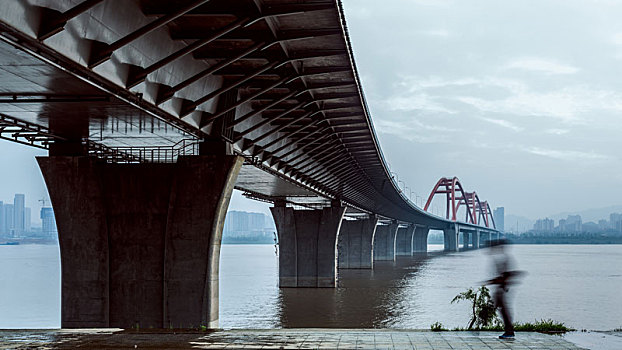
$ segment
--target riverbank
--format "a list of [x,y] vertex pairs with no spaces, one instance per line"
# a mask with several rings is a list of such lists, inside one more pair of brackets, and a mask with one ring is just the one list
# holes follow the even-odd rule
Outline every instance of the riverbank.
[[[609,350],[607,347],[585,347],[590,345],[583,339],[584,346],[580,347],[563,337],[536,333],[519,333],[515,340],[498,340],[499,332],[446,332],[440,333],[418,330],[338,329],[312,329],[220,330],[211,332],[189,331],[156,330],[136,332],[112,329],[56,330],[0,331],[0,347],[16,349],[48,348],[59,349],[110,349],[129,348],[202,349],[239,349],[243,348],[262,349],[400,349],[500,349],[578,350],[587,349]],[[614,334],[610,343],[622,338]]]

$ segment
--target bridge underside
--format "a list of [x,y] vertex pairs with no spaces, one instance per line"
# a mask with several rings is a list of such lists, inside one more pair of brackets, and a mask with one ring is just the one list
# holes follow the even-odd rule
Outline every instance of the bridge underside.
[[[0,8],[0,137],[49,150],[50,157],[39,159],[57,215],[63,265],[63,327],[152,325],[156,327],[217,325],[218,260],[224,215],[233,186],[250,198],[275,203],[273,212],[281,240],[281,284],[292,287],[335,287],[338,249],[344,252],[339,263],[342,268],[372,268],[374,260],[394,260],[396,255],[424,251],[429,229],[446,230],[449,251],[457,250],[459,225],[423,211],[407,199],[392,178],[379,147],[356,70],[340,3],[335,0],[301,1],[285,0],[127,0],[14,0]],[[124,224],[130,214],[147,219]],[[184,295],[192,297],[193,303],[183,304]],[[349,234],[339,239],[342,225]],[[473,230],[474,225],[458,224]]]
[[[284,0],[255,1],[247,0],[189,0],[174,2],[155,0],[126,1],[112,5],[110,0],[58,1],[40,1],[18,0],[0,9],[0,76],[7,84],[0,87],[2,115],[29,123],[16,133],[10,128],[2,136],[50,148],[53,154],[91,154],[114,161],[174,161],[177,155],[204,153],[192,142],[223,143],[228,151],[246,158],[237,187],[252,197],[269,201],[282,200],[305,206],[319,207],[337,198],[358,211],[406,222],[421,221],[441,228],[447,225],[409,204],[390,177],[378,145],[363,97],[340,7],[334,0],[303,3]],[[87,150],[80,150],[75,143],[87,143]]]

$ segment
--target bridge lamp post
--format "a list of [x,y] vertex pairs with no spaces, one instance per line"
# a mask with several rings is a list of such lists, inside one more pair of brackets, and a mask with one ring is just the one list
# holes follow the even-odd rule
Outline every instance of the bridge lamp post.
[[398,179],[398,190],[399,188],[399,183],[402,183],[404,186],[402,189],[403,192],[405,192],[405,188],[406,186],[404,182]]

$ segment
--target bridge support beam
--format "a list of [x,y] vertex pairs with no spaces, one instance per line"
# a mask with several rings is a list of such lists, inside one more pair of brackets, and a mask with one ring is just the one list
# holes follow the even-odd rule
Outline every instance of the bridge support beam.
[[357,220],[343,220],[339,231],[338,240],[338,268],[351,269],[373,269],[373,241],[378,219],[375,215],[367,219]]
[[427,244],[429,231],[429,227],[416,227],[413,237],[413,253],[427,253]]
[[395,261],[395,248],[396,236],[399,224],[397,222],[393,222],[387,225],[378,225],[374,238],[374,261]]
[[396,256],[412,256],[413,246],[412,247],[413,240],[413,236],[415,231],[415,227],[412,223],[406,227],[398,228],[396,236]]
[[341,206],[335,206],[318,210],[295,210],[289,207],[279,206],[270,208],[276,225],[279,241],[279,287],[336,287],[336,278],[337,238],[346,208]]
[[54,208],[58,230],[61,255],[62,283],[61,326],[65,327],[145,327],[218,327],[218,279],[220,246],[224,219],[235,182],[243,161],[239,156],[183,156],[174,164],[108,164],[91,157],[39,157],[38,159]]
[[459,232],[458,227],[457,225],[454,225],[449,228],[444,229],[444,251],[448,251],[453,252],[458,251],[458,236]]

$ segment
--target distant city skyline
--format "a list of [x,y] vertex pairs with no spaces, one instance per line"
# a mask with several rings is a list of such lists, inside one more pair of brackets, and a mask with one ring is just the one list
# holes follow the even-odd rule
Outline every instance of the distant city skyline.
[[57,231],[54,212],[48,203],[42,205],[39,211],[34,216],[32,208],[25,206],[27,196],[22,193],[15,193],[12,201],[4,201],[0,200],[0,238],[5,239],[29,239],[33,238],[38,239],[55,239],[57,236]]
[[597,220],[584,221],[580,214],[569,215],[565,218],[558,220],[556,226],[556,221],[548,217],[537,219],[533,226],[533,231],[544,232],[558,231],[561,232],[578,232],[587,231],[591,232],[602,231],[609,231],[622,233],[622,213],[611,213],[606,217],[604,217]]
[[[29,219],[25,220],[23,224],[27,226],[27,222],[31,224],[39,224],[37,226],[41,226],[38,213],[42,206],[40,203],[38,206],[32,207],[26,205],[26,200],[30,197],[23,193],[15,193],[13,198],[0,198],[0,207],[4,205],[14,205],[15,195],[19,195],[24,197],[22,200],[22,204],[23,212],[17,214]],[[48,200],[45,206],[50,206],[50,202]],[[18,229],[25,229],[26,227],[19,226]],[[37,213],[33,217],[33,209]]]

